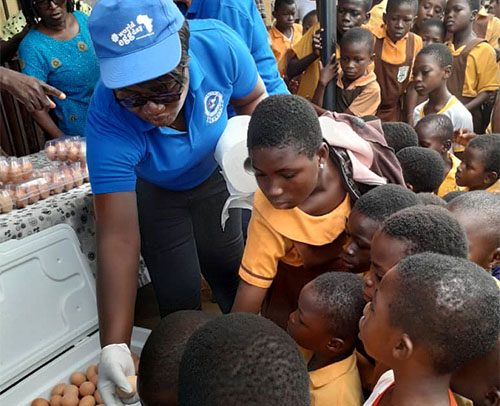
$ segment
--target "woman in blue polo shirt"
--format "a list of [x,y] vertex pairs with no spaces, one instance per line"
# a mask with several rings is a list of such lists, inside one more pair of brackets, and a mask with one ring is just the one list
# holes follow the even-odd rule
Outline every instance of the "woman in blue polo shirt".
[[151,277],[162,315],[181,309],[200,308],[200,270],[208,281],[219,304],[225,313],[230,310],[238,282],[238,270],[243,248],[240,216],[231,216],[223,232],[220,226],[220,214],[228,193],[213,156],[216,144],[227,124],[227,105],[231,104],[239,114],[250,114],[266,93],[250,53],[240,38],[224,24],[215,20],[199,20],[187,22],[171,0],[101,0],[96,5],[88,23],[102,72],[88,114],[86,133],[90,178],[95,200],[98,259],[97,292],[102,350],[98,385],[106,405],[120,404],[115,394],[115,386],[130,389],[125,377],[134,371],[128,347],[133,321],[140,247]]

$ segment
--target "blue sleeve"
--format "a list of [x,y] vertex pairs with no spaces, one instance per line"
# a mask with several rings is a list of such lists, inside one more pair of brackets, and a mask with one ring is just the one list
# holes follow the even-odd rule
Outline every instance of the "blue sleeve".
[[[269,95],[280,94],[290,94],[282,78],[280,77],[276,60],[272,52],[269,40],[268,33],[254,0],[236,0],[242,3],[236,8],[231,1],[225,2],[221,2],[220,15],[220,20],[224,22],[236,31],[244,41],[250,51],[255,62],[259,73],[265,85]],[[244,10],[243,3],[248,3]]]
[[133,126],[127,125],[126,116],[120,115],[119,107],[111,105],[110,96],[105,93],[111,93],[110,89],[105,89],[100,81],[97,86],[88,111],[86,129],[85,133],[87,142],[87,159],[92,190],[94,194],[135,191],[137,178],[135,168],[145,154],[146,147],[143,135],[134,130]]
[[36,78],[45,82],[47,81],[50,70],[50,63],[48,59],[44,54],[44,46],[42,42],[37,40],[36,35],[31,35],[31,31],[22,41],[18,49],[22,73]]

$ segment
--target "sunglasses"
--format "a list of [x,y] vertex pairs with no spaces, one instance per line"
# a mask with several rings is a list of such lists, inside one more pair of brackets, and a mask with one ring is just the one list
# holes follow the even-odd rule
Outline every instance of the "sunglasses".
[[38,7],[49,8],[51,2],[58,6],[62,6],[66,1],[67,0],[34,0],[33,3],[34,5]]

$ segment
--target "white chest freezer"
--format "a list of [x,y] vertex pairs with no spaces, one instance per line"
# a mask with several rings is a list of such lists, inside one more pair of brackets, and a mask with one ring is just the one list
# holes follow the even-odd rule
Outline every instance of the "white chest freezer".
[[[41,397],[49,400],[52,387],[59,383],[69,383],[70,374],[77,371],[84,372],[89,365],[98,363],[100,351],[95,286],[95,280],[81,251],[79,242],[72,228],[67,225],[58,225],[20,240],[11,240],[0,244],[0,406],[29,406],[34,398]],[[134,327],[132,335],[131,350],[139,354],[150,332],[146,329]]]

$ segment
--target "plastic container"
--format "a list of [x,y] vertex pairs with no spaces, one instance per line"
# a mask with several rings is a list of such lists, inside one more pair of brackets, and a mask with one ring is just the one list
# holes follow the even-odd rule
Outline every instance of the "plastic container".
[[32,179],[32,180],[16,184],[12,183],[5,186],[5,189],[9,191],[10,196],[13,201],[16,208],[21,209],[29,205],[36,203],[41,199],[47,198],[50,194],[50,190],[47,181],[43,178]]
[[29,180],[32,176],[33,170],[33,166],[29,157],[20,157],[22,158],[18,158],[18,162],[21,169],[22,177],[23,180]]
[[[85,371],[87,367],[98,362],[100,352],[97,311],[95,292],[95,281],[85,257],[81,252],[79,242],[73,229],[65,224],[56,226],[20,240],[11,240],[0,244],[0,285],[3,289],[0,336],[0,405],[13,406],[29,406],[35,398],[50,399],[50,391],[57,383],[68,383],[71,372]],[[142,328],[133,327],[131,343],[131,350],[139,355],[150,331]]]
[[62,137],[55,140],[47,141],[45,145],[45,152],[49,160],[56,161],[81,162],[86,163],[86,147],[85,138],[81,137]]
[[9,165],[7,158],[3,157],[0,157],[0,182],[5,183],[9,182],[8,181],[8,177]]
[[23,171],[20,164],[19,159],[15,157],[9,157],[7,160],[8,164],[7,177],[6,182],[15,183],[17,183],[22,182],[23,178]]
[[0,213],[7,213],[13,210],[13,201],[11,196],[8,190],[0,190]]

